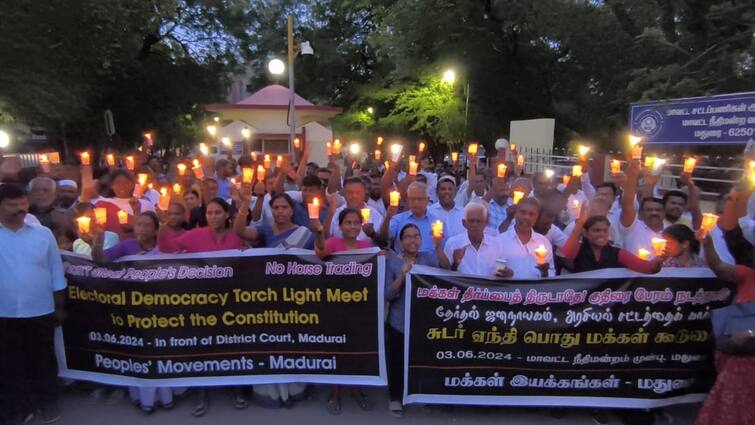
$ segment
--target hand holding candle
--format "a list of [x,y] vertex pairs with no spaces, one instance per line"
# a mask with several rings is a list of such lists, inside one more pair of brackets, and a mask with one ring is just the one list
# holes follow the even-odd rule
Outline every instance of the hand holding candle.
[[335,139],[333,142],[333,153],[336,155],[340,155],[342,151],[342,145],[340,139]]
[[451,159],[454,164],[456,164],[458,161],[458,152],[451,152]]
[[525,158],[524,155],[520,154],[517,158],[517,165],[519,166],[523,166],[525,162]]
[[582,166],[580,165],[574,165],[572,168],[572,177],[576,177],[577,178],[581,177],[583,173]]
[[638,160],[642,159],[643,148],[640,143],[642,139],[636,136],[630,135],[629,140],[630,138],[630,147],[631,159]]
[[282,155],[278,155],[276,159],[276,168],[279,169],[283,167],[283,157]]
[[94,208],[95,219],[95,223],[99,225],[106,225],[107,221],[107,210],[106,208],[98,207],[99,208]]
[[398,144],[394,144],[390,146],[391,154],[391,161],[395,163],[399,162],[403,148],[402,145]]
[[418,151],[420,154],[423,153],[426,147],[426,145],[424,141],[421,141],[418,146]]
[[648,250],[641,248],[637,250],[637,256],[641,259],[646,261],[649,260],[650,256],[650,252]]
[[258,165],[257,172],[257,181],[262,182],[264,182],[265,178],[266,171],[264,167],[262,165]]
[[271,158],[269,154],[265,154],[263,160],[263,166],[265,169],[269,169],[271,164]]
[[90,156],[89,152],[85,151],[80,154],[81,165],[90,165]]
[[666,245],[666,240],[663,238],[653,238],[651,242],[653,247],[654,253],[657,256],[662,256],[664,253]]
[[169,207],[170,203],[170,193],[169,193],[167,188],[165,187],[160,188],[160,189],[158,201],[158,207],[160,210],[167,211]]
[[78,227],[78,231],[80,235],[86,234],[90,234],[91,218],[87,216],[81,216],[76,219]]
[[507,167],[504,163],[500,163],[497,167],[497,176],[500,178],[504,178],[506,175]]
[[394,190],[390,192],[390,207],[398,207],[399,205],[400,198],[400,194],[399,192]]
[[203,168],[202,167],[198,160],[194,160],[192,169],[197,179],[202,180],[203,180],[204,176]]
[[319,199],[315,197],[311,200],[313,201],[307,205],[309,218],[312,220],[319,219],[320,213],[320,203]]
[[381,159],[381,151],[378,149],[377,148],[374,152],[374,158],[376,161],[380,161]]
[[182,192],[182,188],[181,184],[177,183],[175,183],[172,187],[173,191],[175,195],[180,196]]
[[135,167],[134,157],[132,156],[126,156],[125,159],[125,163],[127,170],[133,171]]
[[611,172],[613,175],[617,175],[621,173],[621,164],[619,160],[617,159],[613,159],[610,166],[611,168]]
[[371,211],[370,208],[362,208],[360,211],[363,221],[363,223],[368,223],[370,219],[371,215]]
[[689,157],[685,159],[683,168],[683,172],[688,174],[692,174],[696,165],[696,158],[692,157]]
[[185,164],[181,163],[179,163],[178,165],[177,163],[177,168],[179,176],[184,176],[187,168]]
[[418,167],[418,163],[413,161],[409,163],[409,175],[416,176],[417,174]]
[[327,142],[326,145],[326,155],[329,157],[333,155],[333,153],[332,146],[330,142]]
[[107,154],[106,157],[106,162],[109,167],[114,167],[115,165],[115,156],[112,154]]
[[437,220],[431,224],[432,235],[434,239],[442,239],[443,237],[443,223],[441,220]]
[[568,186],[571,178],[571,176],[567,175],[563,175],[562,178],[562,182],[564,186]]
[[139,173],[138,176],[138,181],[139,185],[144,186],[146,185],[148,179],[148,175],[145,173]]
[[513,204],[516,205],[519,203],[524,196],[524,192],[520,191],[514,191],[513,194]]
[[474,143],[473,143],[468,146],[468,153],[470,157],[472,157],[476,156],[478,149],[478,144]]
[[541,265],[546,264],[547,260],[548,251],[546,247],[545,246],[541,244],[535,251],[536,264]]
[[253,169],[249,167],[243,167],[242,170],[242,183],[248,184],[253,182]]
[[719,218],[717,215],[709,213],[704,213],[702,219],[701,228],[706,235],[712,231],[717,224]]
[[587,146],[583,145],[579,145],[578,150],[580,160],[581,159],[585,159],[590,150],[591,149]]
[[122,210],[119,210],[117,213],[118,220],[119,224],[124,225],[128,223],[128,213]]

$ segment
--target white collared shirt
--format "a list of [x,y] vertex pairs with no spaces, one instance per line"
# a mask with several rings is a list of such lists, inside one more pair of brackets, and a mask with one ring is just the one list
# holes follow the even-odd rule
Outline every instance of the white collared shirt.
[[386,208],[382,198],[376,200],[371,198],[372,197],[368,197],[367,201],[367,205],[373,208],[379,212],[382,216],[386,216]]
[[549,263],[548,276],[556,276],[554,264],[552,248],[549,240],[544,236],[532,230],[530,240],[525,244],[519,239],[514,224],[509,229],[498,237],[502,244],[502,257],[507,260],[508,267],[513,270],[514,274],[513,279],[537,279],[541,277],[540,271],[537,267],[535,255],[535,251],[541,244],[549,251],[545,260]]
[[438,201],[438,203],[434,203],[428,206],[428,211],[432,214],[441,219],[444,223],[444,232],[446,237],[449,238],[461,234],[466,234],[466,230],[463,225],[464,211],[465,209],[455,204],[451,210],[444,209]]
[[494,237],[484,234],[479,248],[475,249],[468,237],[468,233],[466,232],[452,237],[446,241],[444,252],[449,261],[453,261],[453,254],[455,250],[465,248],[465,253],[457,270],[463,273],[475,275],[493,277],[496,273],[496,260],[503,257],[502,246],[501,241]]
[[649,228],[645,222],[636,217],[635,216],[634,222],[628,227],[624,227],[620,221],[619,223],[620,229],[623,236],[623,248],[636,256],[639,249],[645,249],[650,253],[649,260],[655,257],[652,241],[653,238],[663,238],[662,234]]

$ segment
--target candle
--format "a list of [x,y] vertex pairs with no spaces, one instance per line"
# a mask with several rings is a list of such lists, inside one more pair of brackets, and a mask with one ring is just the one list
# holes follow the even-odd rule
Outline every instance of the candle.
[[246,184],[248,183],[252,183],[253,181],[253,169],[249,167],[243,167],[242,170],[242,182]]
[[501,163],[502,164],[498,164],[497,169],[497,176],[500,178],[502,178],[506,176],[507,167],[505,164]]
[[115,156],[112,154],[107,154],[106,157],[106,162],[109,167],[114,167],[115,165]]
[[370,208],[362,208],[360,211],[364,223],[370,222],[369,221],[371,216],[371,212]]
[[145,173],[139,173],[138,176],[138,181],[140,185],[144,186],[146,183],[148,179],[148,175]]
[[611,172],[613,175],[617,175],[621,173],[621,164],[619,160],[614,158],[611,162],[610,166],[611,168]]
[[433,238],[438,239],[442,238],[443,236],[443,223],[441,220],[437,220],[431,224],[432,234]]
[[342,145],[340,140],[339,139],[335,139],[332,146],[333,148],[333,153],[336,155],[340,155],[342,150]]
[[638,248],[637,255],[638,257],[643,260],[649,260],[650,256],[650,252],[648,250],[641,248],[639,250]]
[[119,224],[127,224],[128,222],[128,213],[122,210],[119,210],[117,213],[118,220]]
[[458,152],[451,152],[451,158],[453,163],[456,163],[458,160]]
[[390,162],[386,160],[384,163],[385,168],[387,171],[390,167]]
[[535,251],[536,263],[538,265],[542,265],[546,263],[548,251],[546,247],[545,246],[541,244]]
[[514,143],[511,143],[510,146],[511,151],[516,151],[516,146],[518,146]]
[[208,146],[204,143],[200,143],[199,146],[200,153],[205,156],[206,156],[209,154],[209,150]]
[[105,225],[107,221],[107,209],[105,208],[97,207],[99,208],[94,208],[95,220],[95,222],[99,225]]
[[257,172],[257,181],[264,182],[266,171],[264,167],[262,165],[258,165]]
[[705,233],[709,233],[717,224],[719,218],[717,215],[709,213],[704,213],[702,219],[701,228]]
[[327,156],[332,156],[333,152],[332,151],[332,146],[330,142],[327,142],[326,145],[326,152]]
[[203,169],[201,165],[197,163],[196,162],[192,169],[197,179],[201,180],[204,178],[204,174]]
[[696,158],[692,157],[689,157],[685,159],[683,168],[683,172],[688,174],[692,174],[696,165]]
[[572,176],[577,178],[581,177],[582,173],[583,173],[581,165],[574,165],[572,168]]
[[660,256],[664,253],[666,245],[666,240],[663,238],[652,238],[651,242],[653,247],[654,252],[656,256]]
[[147,183],[147,188],[151,190],[152,188],[153,190],[153,183],[149,183],[148,185]]
[[135,167],[134,158],[133,156],[126,156],[125,158],[127,171],[128,170],[129,170],[133,171]]
[[584,159],[590,150],[591,149],[587,146],[583,145],[579,145],[578,149],[579,155],[580,158]]
[[383,145],[382,144],[384,140],[383,137],[379,136],[377,138],[377,146]]
[[265,169],[269,169],[271,164],[271,159],[269,154],[265,154],[264,157],[263,162],[263,166]]
[[630,134],[629,139],[631,150],[631,158],[637,160],[642,159],[642,153],[643,149],[640,143],[642,139],[639,137]]
[[419,153],[423,153],[426,147],[426,145],[424,141],[421,141],[418,146],[418,151]]
[[91,218],[87,216],[81,216],[76,219],[78,226],[78,230],[79,234],[86,234],[90,233],[90,230]]
[[90,165],[90,156],[89,152],[85,151],[80,154],[81,164],[84,165]]
[[478,148],[478,144],[474,143],[475,144],[470,144],[468,147],[468,152],[470,156],[475,156],[477,153]]
[[416,162],[416,155],[409,155],[409,161],[410,163],[415,162]]
[[161,210],[165,211],[169,208],[170,202],[170,193],[169,193],[167,188],[163,186],[160,190],[158,202],[158,208]]
[[646,156],[644,160],[644,166],[647,167],[653,167],[656,160],[656,158],[652,156]]
[[390,206],[393,207],[398,207],[399,205],[400,198],[400,194],[399,192],[394,190],[390,192]]
[[59,152],[51,152],[49,155],[50,160],[51,164],[60,164],[60,156]]
[[256,163],[258,159],[258,155],[256,151],[252,152],[250,153],[252,154],[250,154],[253,161],[254,162]]
[[395,163],[399,161],[403,149],[402,145],[398,144],[394,144],[390,146],[391,154],[391,161]]
[[312,199],[312,203],[307,204],[308,210],[308,214],[310,219],[319,219],[320,211],[320,203],[319,199],[315,197],[315,198]]
[[374,153],[374,158],[376,161],[380,161],[381,157],[381,151],[378,149],[376,149]]
[[562,181],[564,185],[564,186],[568,186],[569,182],[570,182],[571,176],[567,175],[563,175],[562,177]]
[[182,193],[182,187],[179,183],[175,183],[172,187],[174,194],[179,195]]
[[555,172],[554,171],[550,169],[546,169],[544,172],[544,174],[546,177],[546,178],[550,180],[554,176]]
[[282,168],[283,164],[283,157],[282,155],[278,155],[276,159],[276,168]]
[[570,205],[571,209],[572,216],[576,218],[580,216],[580,208],[581,206],[579,200],[574,199]]
[[411,175],[416,176],[417,174],[418,167],[418,163],[413,161],[409,163],[409,175]]
[[520,191],[514,191],[513,194],[513,201],[514,205],[517,205],[521,200],[524,196],[524,192]]
[[517,165],[522,166],[524,165],[525,159],[524,155],[520,154],[517,158]]
[[47,155],[45,154],[40,154],[39,157],[39,161],[40,165],[44,172],[49,172],[50,170],[50,162]]
[[182,163],[178,163],[177,166],[179,176],[184,176],[186,171],[186,165]]
[[294,141],[294,147],[297,151],[298,150],[301,148],[301,143],[299,138],[295,138]]

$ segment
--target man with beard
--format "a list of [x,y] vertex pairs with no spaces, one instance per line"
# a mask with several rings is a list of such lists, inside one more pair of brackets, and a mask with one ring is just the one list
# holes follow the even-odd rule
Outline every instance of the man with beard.
[[30,181],[29,186],[30,193],[29,198],[30,208],[27,210],[36,217],[43,226],[50,228],[52,227],[52,220],[51,215],[54,208],[54,204],[56,200],[56,184],[53,179],[46,177],[36,177]]
[[60,180],[57,184],[57,204],[59,208],[70,209],[77,203],[79,196],[79,191],[76,182],[72,180]]
[[380,185],[382,176],[378,173],[372,173],[370,176],[371,185],[370,183],[369,195],[367,201],[367,205],[373,208],[385,217],[386,213],[386,207],[381,195],[381,189]]
[[48,228],[24,223],[30,203],[26,191],[20,187],[4,183],[0,188],[0,269],[4,271],[0,284],[0,338],[4,348],[0,350],[3,378],[0,382],[0,423],[25,423],[31,420],[33,411],[40,410],[42,422],[49,423],[56,421],[60,416],[55,401],[55,393],[57,370],[53,339],[55,325],[62,320],[66,285],[61,258],[57,248],[56,239]]

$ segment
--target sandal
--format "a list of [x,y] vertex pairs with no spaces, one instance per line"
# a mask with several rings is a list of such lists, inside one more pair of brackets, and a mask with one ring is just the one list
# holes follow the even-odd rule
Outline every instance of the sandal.
[[337,415],[341,414],[342,410],[340,397],[336,396],[331,396],[328,400],[327,405],[327,409],[328,413],[335,415]]
[[363,411],[369,411],[373,409],[373,403],[369,399],[366,394],[365,394],[359,389],[355,389],[351,391],[352,397],[358,405]]
[[235,393],[234,400],[234,407],[237,409],[245,409],[247,408],[249,404],[245,396],[239,391]]
[[202,400],[196,404],[191,412],[192,416],[196,417],[200,417],[204,416],[207,412],[209,407],[208,403],[204,400]]

